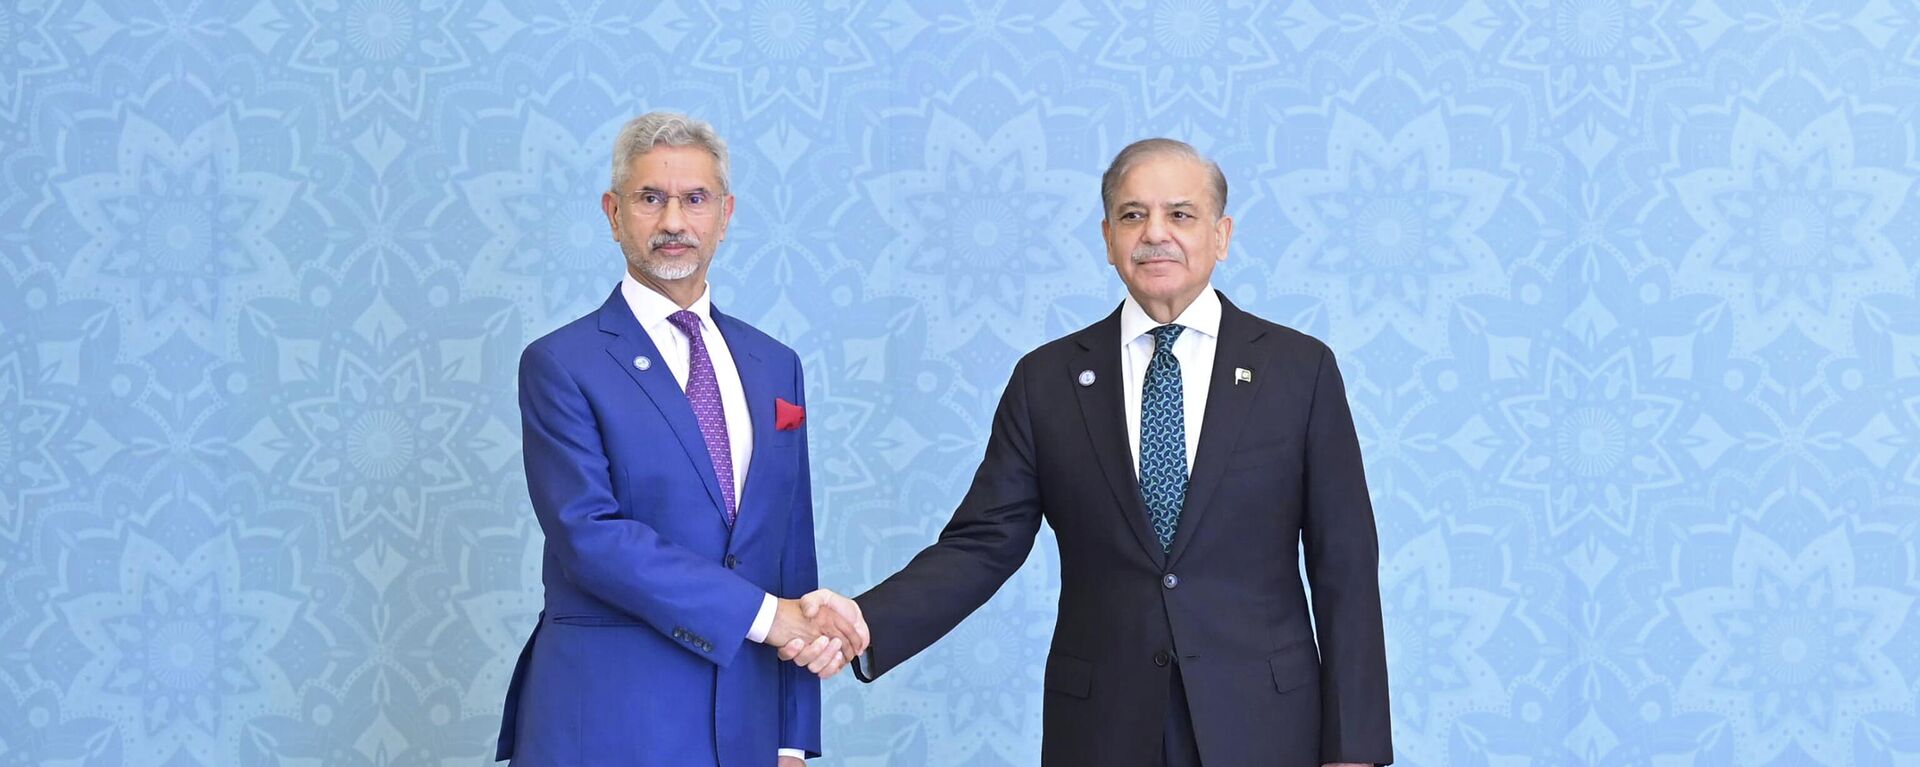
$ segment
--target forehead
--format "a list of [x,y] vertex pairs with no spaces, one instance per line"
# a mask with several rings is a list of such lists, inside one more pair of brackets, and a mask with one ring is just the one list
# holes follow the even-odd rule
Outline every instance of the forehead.
[[1120,182],[1115,204],[1134,202],[1144,203],[1165,200],[1197,200],[1210,193],[1210,172],[1207,166],[1190,158],[1169,154],[1146,157],[1125,173]]
[[637,156],[630,162],[630,186],[656,188],[714,186],[717,182],[713,156],[703,148],[692,146],[657,146]]

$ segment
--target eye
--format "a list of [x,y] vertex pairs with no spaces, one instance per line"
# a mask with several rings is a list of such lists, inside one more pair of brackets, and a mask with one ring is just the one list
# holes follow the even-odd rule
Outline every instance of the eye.
[[692,206],[698,206],[707,202],[708,198],[707,194],[703,192],[693,192],[686,195],[683,199],[686,204]]
[[1180,219],[1182,220],[1192,218],[1191,214],[1185,211],[1176,211],[1171,215],[1176,219]]
[[1128,211],[1120,215],[1121,220],[1130,221],[1140,220],[1144,215],[1138,211]]
[[647,191],[639,194],[639,200],[644,204],[650,206],[659,206],[664,204],[664,196],[657,192]]

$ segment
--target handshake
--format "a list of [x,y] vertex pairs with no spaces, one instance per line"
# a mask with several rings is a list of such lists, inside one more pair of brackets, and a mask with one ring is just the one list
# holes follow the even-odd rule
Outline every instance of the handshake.
[[818,589],[796,600],[779,598],[773,623],[763,642],[777,648],[780,660],[793,662],[824,680],[839,672],[851,660],[865,652],[870,642],[869,630],[858,605],[853,600],[827,589]]

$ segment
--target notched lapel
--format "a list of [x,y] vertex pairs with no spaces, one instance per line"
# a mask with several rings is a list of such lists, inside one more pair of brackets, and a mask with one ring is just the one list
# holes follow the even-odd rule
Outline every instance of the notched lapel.
[[[724,516],[724,505],[710,457],[690,403],[651,339],[633,316],[617,287],[600,312],[600,330],[613,335],[606,348],[613,364],[618,365],[645,394],[666,420],[705,486],[716,510]],[[642,356],[653,361],[647,370],[641,370],[635,361]]]
[[1221,482],[1233,451],[1243,432],[1262,382],[1273,380],[1274,375],[1256,376],[1253,383],[1235,384],[1235,369],[1260,371],[1270,351],[1261,344],[1266,331],[1222,296],[1221,332],[1217,342],[1200,440],[1193,459],[1188,488],[1168,561],[1170,567],[1179,560],[1210,506],[1209,501]]
[[[1158,541],[1149,528],[1127,439],[1119,339],[1119,314],[1117,310],[1106,319],[1079,334],[1080,351],[1065,368],[1054,373],[1063,377],[1075,391],[1096,459],[1107,479],[1115,500],[1115,507],[1145,553],[1157,564],[1164,556]],[[1091,370],[1095,376],[1091,385],[1080,385],[1083,372]]]
[[749,418],[753,441],[745,482],[737,499],[739,511],[732,544],[736,548],[744,545],[747,538],[760,529],[774,507],[761,497],[775,478],[767,476],[772,467],[776,398],[787,394],[787,390],[779,386],[780,379],[771,362],[772,354],[742,322],[715,309],[713,315],[716,325],[724,336],[741,381],[747,412],[739,416]]

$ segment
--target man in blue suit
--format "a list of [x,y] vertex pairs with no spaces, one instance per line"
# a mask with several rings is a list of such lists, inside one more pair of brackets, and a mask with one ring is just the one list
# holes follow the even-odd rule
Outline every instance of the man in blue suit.
[[[521,358],[520,391],[526,473],[532,504],[546,538],[543,571],[545,609],[516,666],[507,696],[496,758],[524,765],[797,765],[820,752],[819,681],[865,647],[864,627],[836,617],[808,620],[795,600],[817,588],[801,365],[793,350],[712,306],[705,274],[732,215],[725,144],[706,123],[681,115],[655,112],[628,122],[615,141],[611,189],[601,199],[614,237],[627,258],[626,276],[601,308],[531,343]],[[822,661],[804,668],[780,662],[773,647],[806,642]]]

